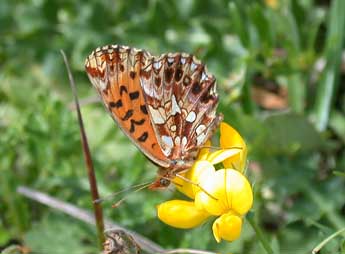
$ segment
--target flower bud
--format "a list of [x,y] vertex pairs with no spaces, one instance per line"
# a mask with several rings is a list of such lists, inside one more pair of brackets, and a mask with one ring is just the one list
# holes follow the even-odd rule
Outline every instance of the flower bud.
[[217,219],[216,220],[213,224],[212,228],[213,232],[215,238],[218,243],[223,239],[229,241],[233,241],[237,239],[240,236],[242,224],[242,218],[236,215],[231,212],[224,214]]

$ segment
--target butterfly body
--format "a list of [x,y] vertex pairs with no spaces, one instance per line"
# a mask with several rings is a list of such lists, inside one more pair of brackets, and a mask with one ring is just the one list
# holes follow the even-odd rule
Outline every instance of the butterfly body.
[[215,89],[215,79],[213,75],[208,74],[205,66],[191,55],[183,53],[174,53],[164,54],[158,57],[153,56],[146,51],[119,45],[109,45],[97,49],[90,54],[86,60],[85,67],[90,80],[100,95],[105,106],[117,124],[129,138],[151,161],[159,166],[158,179],[150,186],[155,189],[165,187],[176,174],[191,167],[197,155],[199,149],[210,137],[223,117],[215,113],[218,101],[218,96]]

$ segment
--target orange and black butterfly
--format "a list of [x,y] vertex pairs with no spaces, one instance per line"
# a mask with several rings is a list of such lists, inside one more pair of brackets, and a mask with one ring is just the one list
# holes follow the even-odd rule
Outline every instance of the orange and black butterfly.
[[205,65],[190,54],[182,53],[168,53],[157,57],[144,50],[118,45],[108,45],[95,50],[86,58],[85,67],[90,80],[100,95],[105,106],[118,125],[129,138],[151,161],[160,167],[157,180],[149,187],[153,189],[167,187],[172,179],[180,172],[184,171],[191,167],[201,146],[207,141],[222,120],[222,116],[215,113],[218,102],[218,95],[216,91],[216,78],[207,72]]

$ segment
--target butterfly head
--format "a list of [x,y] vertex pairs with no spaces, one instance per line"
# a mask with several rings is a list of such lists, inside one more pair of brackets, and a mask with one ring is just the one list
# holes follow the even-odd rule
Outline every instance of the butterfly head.
[[149,189],[154,190],[164,189],[168,187],[170,185],[171,181],[170,179],[163,177],[159,178],[157,178],[149,187]]
[[149,189],[154,190],[164,189],[168,187],[170,185],[171,181],[170,179],[164,176],[159,176],[149,187]]
[[183,160],[179,159],[177,160],[172,160],[169,168],[162,168],[164,167],[159,168],[158,175],[157,179],[149,186],[149,189],[155,190],[158,189],[163,189],[167,188],[170,184],[171,183],[171,179],[175,178],[177,174],[191,167],[193,163],[192,159],[191,161],[184,159]]

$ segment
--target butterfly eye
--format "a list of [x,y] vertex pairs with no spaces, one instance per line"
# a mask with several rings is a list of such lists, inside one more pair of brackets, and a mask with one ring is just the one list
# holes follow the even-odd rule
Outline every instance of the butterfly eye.
[[160,185],[163,187],[168,187],[170,185],[171,181],[170,180],[165,178],[162,178],[158,181],[160,181]]

